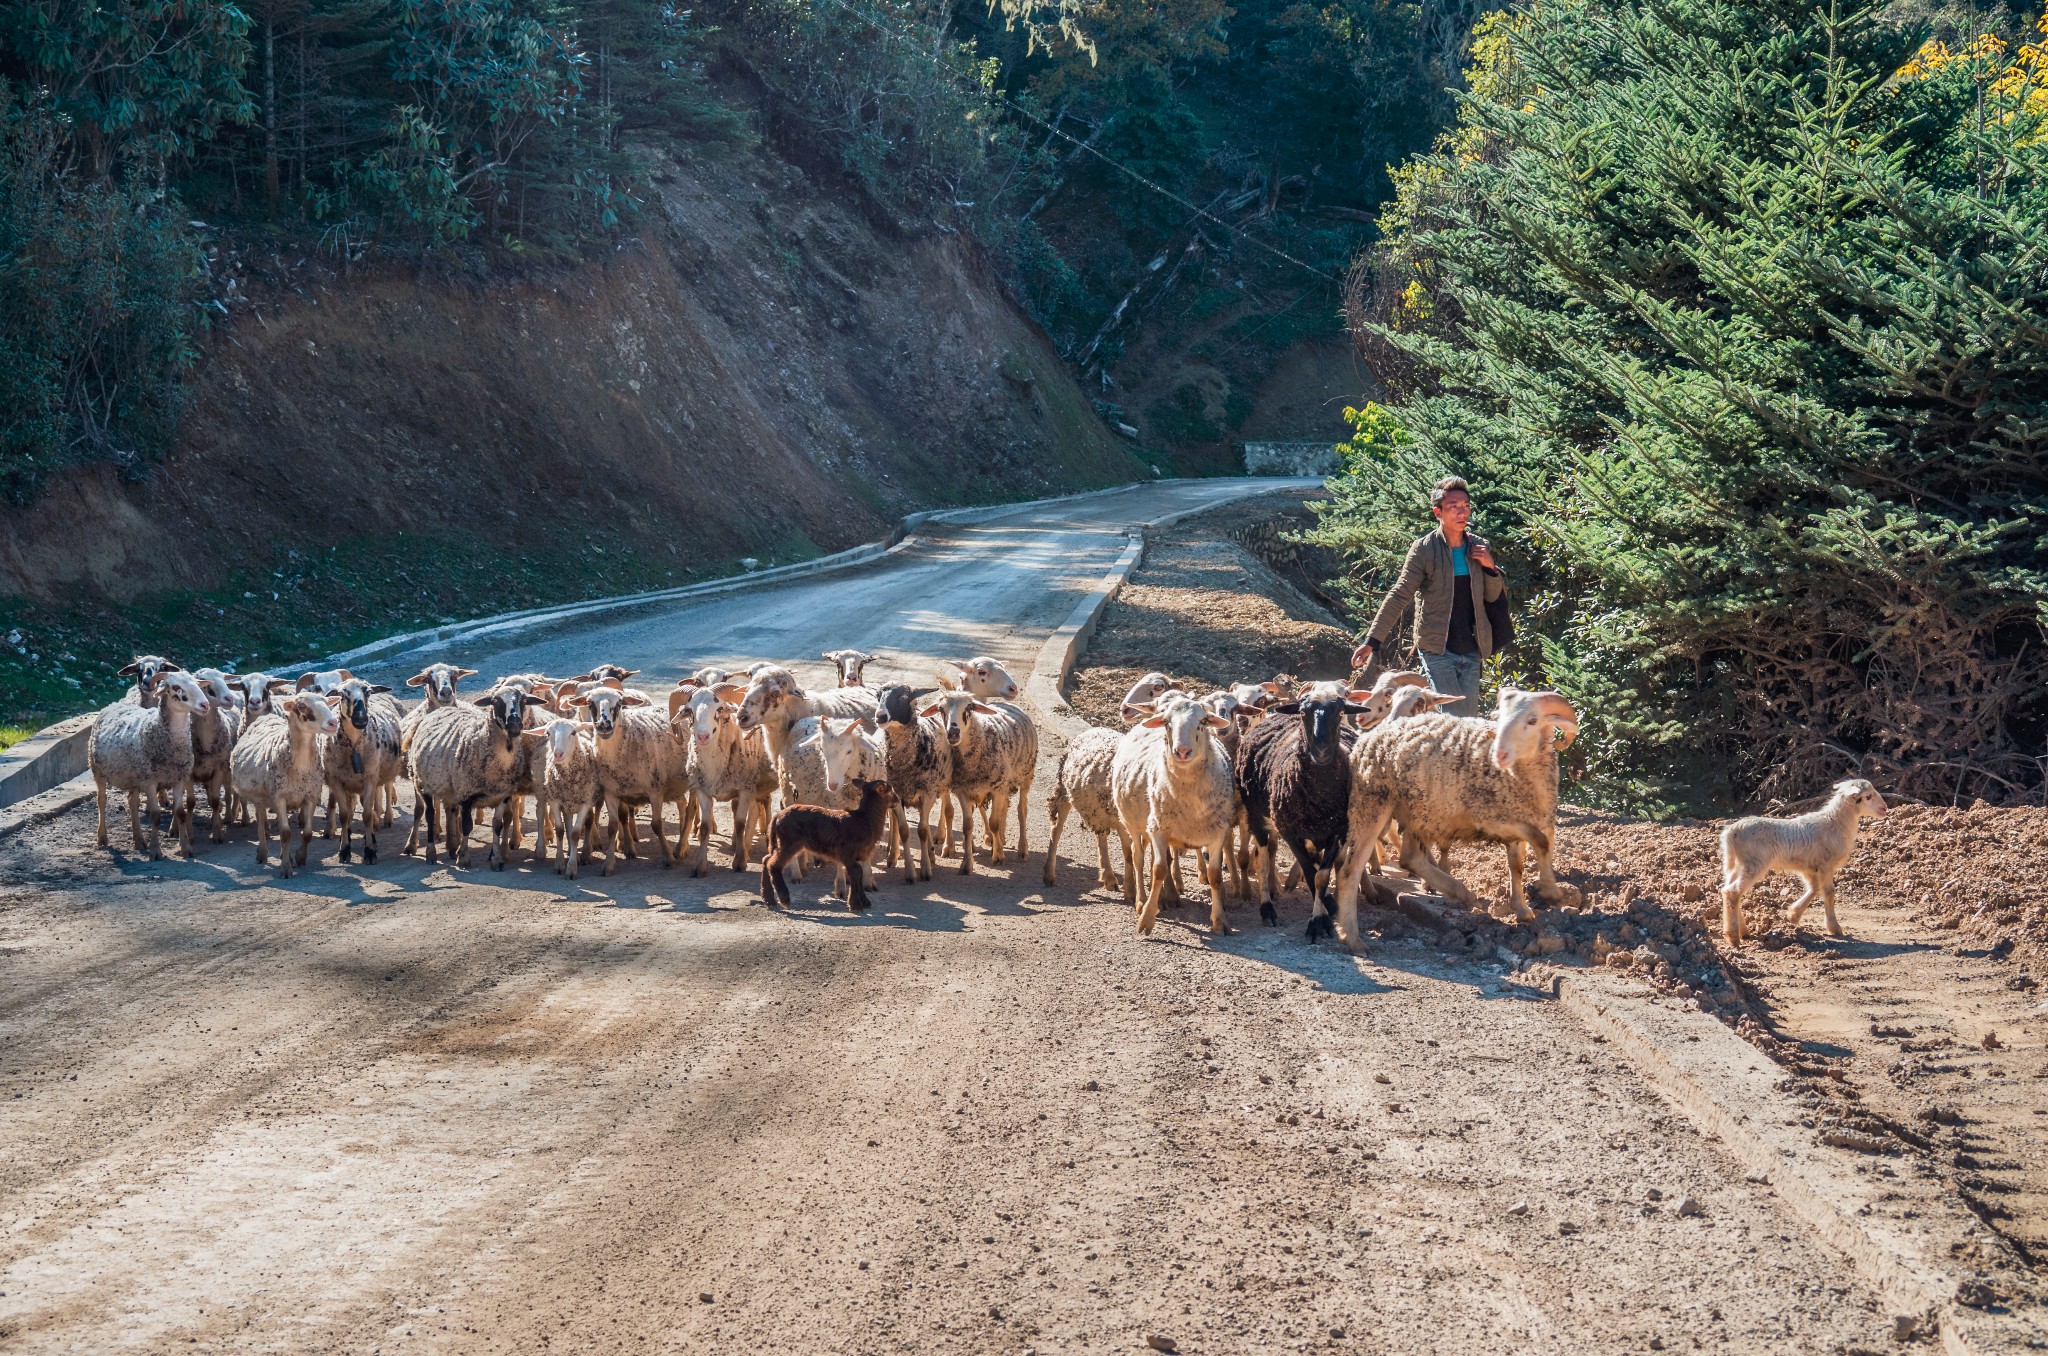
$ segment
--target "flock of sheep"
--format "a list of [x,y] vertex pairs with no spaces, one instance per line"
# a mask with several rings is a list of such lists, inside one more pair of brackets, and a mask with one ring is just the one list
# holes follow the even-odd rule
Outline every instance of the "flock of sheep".
[[[136,680],[131,696],[100,713],[87,747],[98,803],[97,844],[108,844],[107,793],[126,792],[135,847],[160,857],[159,818],[166,815],[187,856],[202,791],[218,843],[232,820],[257,823],[257,863],[267,863],[273,822],[284,876],[305,863],[318,804],[349,862],[359,826],[365,863],[377,861],[380,828],[392,827],[401,776],[413,787],[412,825],[403,849],[468,867],[473,829],[490,812],[490,865],[500,868],[522,844],[528,799],[534,802],[535,856],[571,878],[602,849],[606,876],[639,851],[641,806],[661,862],[706,872],[717,806],[730,806],[732,868],[744,871],[761,836],[763,901],[787,905],[783,866],[836,863],[851,908],[865,908],[877,856],[909,881],[932,878],[936,858],[959,852],[961,874],[973,873],[978,815],[992,863],[1003,863],[1011,809],[1021,861],[1039,740],[1012,678],[994,658],[954,661],[935,687],[862,682],[871,654],[835,650],[836,686],[807,691],[784,665],[697,670],[662,697],[625,686],[638,671],[605,664],[567,679],[512,674],[474,697],[456,691],[476,671],[436,662],[407,681],[422,697],[407,711],[390,690],[338,669],[285,678],[182,667],[159,656],[140,656],[122,671]],[[1163,901],[1181,896],[1180,859],[1191,851],[1208,886],[1211,931],[1226,932],[1224,873],[1274,921],[1282,842],[1311,897],[1310,939],[1331,934],[1358,952],[1357,896],[1390,855],[1433,891],[1476,908],[1484,903],[1448,870],[1452,848],[1479,842],[1504,846],[1509,877],[1506,910],[1533,918],[1523,887],[1525,849],[1535,860],[1534,897],[1549,904],[1577,897],[1553,872],[1560,751],[1577,736],[1578,714],[1560,694],[1502,687],[1493,717],[1448,716],[1420,673],[1386,672],[1367,690],[1339,682],[1245,682],[1196,698],[1159,673],[1140,679],[1122,703],[1127,729],[1091,728],[1070,741],[1058,764],[1043,881],[1056,884],[1058,842],[1070,816],[1097,836],[1100,884],[1125,891],[1141,934],[1151,932]],[[1817,897],[1836,936],[1833,877],[1849,854],[1859,818],[1885,812],[1869,782],[1849,781],[1819,811],[1792,819],[1740,819],[1722,835],[1724,927],[1731,943],[1742,940],[1742,897],[1771,870],[1792,870],[1807,883],[1791,922]],[[1123,849],[1121,882],[1108,849],[1113,836]],[[672,804],[677,828],[672,848],[664,818]]]

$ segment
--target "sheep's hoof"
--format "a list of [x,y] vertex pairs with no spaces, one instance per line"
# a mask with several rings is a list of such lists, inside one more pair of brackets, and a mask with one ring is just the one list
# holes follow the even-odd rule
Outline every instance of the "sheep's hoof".
[[[1277,911],[1272,901],[1265,901],[1260,904],[1260,915],[1262,923],[1267,926],[1276,926],[1278,921]],[[1312,921],[1311,926],[1311,940],[1314,935]]]
[[343,863],[349,863],[352,859],[351,848],[344,846],[340,851],[338,855],[338,860]]
[[364,848],[362,856],[362,860],[365,865],[371,865],[376,863],[378,855],[376,848]]
[[1306,931],[1306,939],[1312,943],[1335,936],[1334,921],[1326,914],[1316,914],[1310,918]]

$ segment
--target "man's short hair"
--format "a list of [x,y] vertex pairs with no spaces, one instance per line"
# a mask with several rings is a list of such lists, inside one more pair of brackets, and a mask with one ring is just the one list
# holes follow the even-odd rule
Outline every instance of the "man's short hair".
[[1430,500],[1432,508],[1440,506],[1446,495],[1451,492],[1464,492],[1470,497],[1469,487],[1463,477],[1449,476],[1438,481],[1432,489]]

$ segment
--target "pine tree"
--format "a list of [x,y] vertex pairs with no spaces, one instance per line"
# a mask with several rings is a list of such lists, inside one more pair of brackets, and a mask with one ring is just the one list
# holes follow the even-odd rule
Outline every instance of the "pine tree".
[[2048,464],[2047,160],[2034,81],[1913,56],[1921,32],[1886,22],[1882,5],[1781,0],[1572,0],[1531,9],[1487,28],[1457,130],[1407,168],[1354,314],[1364,351],[1399,396],[1392,410],[1413,441],[1344,478],[1322,534],[1354,553],[1364,593],[1384,574],[1419,485],[1452,470],[1474,479],[1481,511],[1531,586],[1544,677],[1588,708],[1585,775],[1608,798],[1647,805],[1804,795],[1853,773],[1920,797],[2019,796],[2038,786],[2048,664]]

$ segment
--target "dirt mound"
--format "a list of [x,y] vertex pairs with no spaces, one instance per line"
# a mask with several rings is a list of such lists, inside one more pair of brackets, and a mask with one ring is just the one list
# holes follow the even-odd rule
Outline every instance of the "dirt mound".
[[1118,712],[1122,698],[1136,678],[1156,669],[1180,680],[1193,691],[1207,691],[1234,682],[1263,680],[1283,671],[1305,679],[1346,677],[1353,638],[1326,609],[1227,537],[1257,523],[1304,518],[1299,494],[1247,501],[1192,518],[1151,537],[1144,562],[1107,609],[1068,692],[1075,711],[1091,723],[1121,728]]

